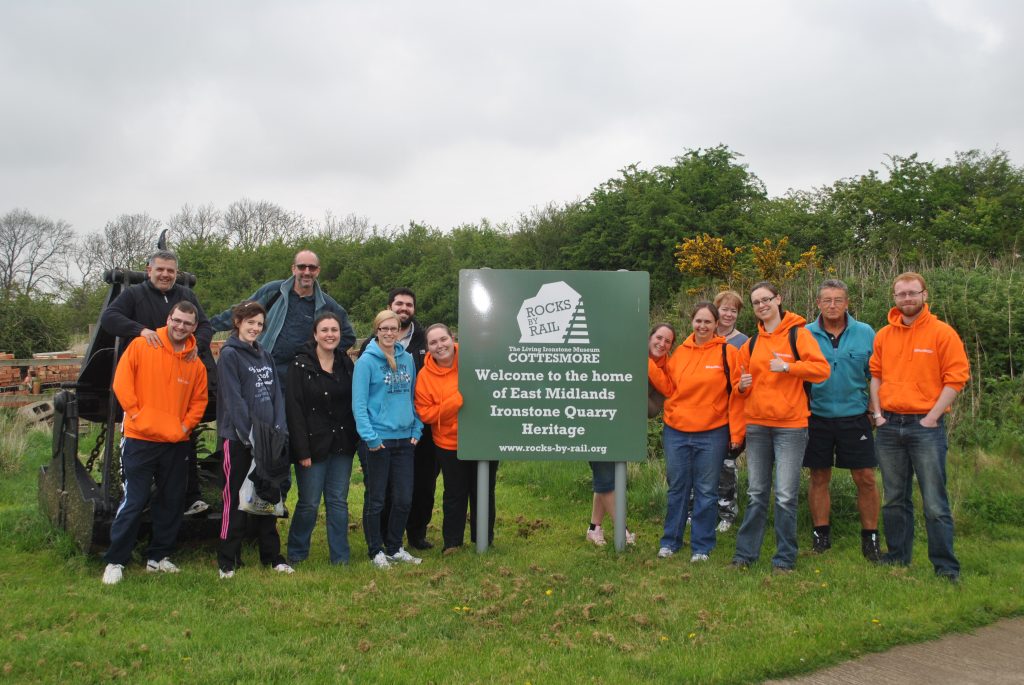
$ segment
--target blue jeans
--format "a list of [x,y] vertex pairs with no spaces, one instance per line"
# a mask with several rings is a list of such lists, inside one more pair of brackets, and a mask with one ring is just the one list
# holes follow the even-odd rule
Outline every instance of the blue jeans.
[[660,545],[675,552],[681,549],[691,489],[694,494],[694,505],[691,521],[691,544],[693,553],[710,554],[716,544],[718,486],[722,464],[727,455],[729,436],[728,425],[702,432],[683,432],[666,425],[663,431],[663,439],[668,487],[666,516]]
[[331,455],[324,461],[314,462],[307,467],[296,464],[295,469],[298,497],[289,531],[287,546],[289,560],[302,561],[309,557],[311,535],[316,523],[321,497],[325,500],[327,539],[331,564],[348,563],[350,556],[348,537],[348,514],[347,503],[353,456],[338,453]]
[[[370,451],[365,441],[360,440],[358,447],[359,456],[363,471],[366,490],[363,509],[363,526],[368,548],[368,555],[372,559],[383,549],[387,555],[394,555],[401,546],[412,502],[414,461],[414,446],[409,438],[384,440],[380,450]],[[381,515],[390,483],[390,508],[386,538],[382,540],[381,525]]]
[[946,463],[947,439],[943,420],[934,429],[920,426],[921,415],[901,415],[886,412],[887,423],[877,429],[876,446],[884,486],[883,521],[888,552],[883,559],[891,563],[910,564],[914,537],[913,478],[916,474],[922,497],[928,543],[928,553],[936,574],[958,576],[961,568],[953,550],[953,522],[946,489]]
[[776,552],[772,560],[773,566],[789,569],[795,568],[797,549],[797,506],[802,462],[807,440],[807,428],[780,428],[749,424],[746,430],[746,447],[748,470],[748,504],[738,533],[734,561],[753,564],[759,557],[765,534],[774,467],[775,497],[774,528],[776,540]]

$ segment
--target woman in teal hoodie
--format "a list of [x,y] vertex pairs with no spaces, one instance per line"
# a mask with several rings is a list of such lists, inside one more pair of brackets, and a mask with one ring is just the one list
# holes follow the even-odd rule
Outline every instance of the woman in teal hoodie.
[[[413,452],[424,427],[414,411],[415,364],[412,357],[397,340],[401,322],[394,312],[385,309],[375,317],[374,328],[377,338],[369,343],[355,365],[352,390],[353,410],[360,439],[358,449],[366,490],[363,511],[363,526],[371,561],[378,568],[387,569],[394,563],[420,563],[421,559],[411,556],[401,545],[411,504],[413,483]],[[389,485],[391,502],[386,539],[382,540],[381,518],[386,492]]]

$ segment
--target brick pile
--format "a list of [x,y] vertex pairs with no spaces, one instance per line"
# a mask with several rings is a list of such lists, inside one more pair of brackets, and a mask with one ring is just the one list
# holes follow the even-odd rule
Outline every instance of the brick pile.
[[69,352],[60,352],[58,353],[48,353],[34,354],[32,358],[51,360],[55,362],[49,365],[36,367],[36,376],[40,383],[44,385],[76,380],[81,366],[77,363],[67,364],[60,364],[59,359],[76,359],[76,354]]
[[[2,366],[0,369],[0,390],[5,390],[11,387],[19,385],[21,381],[19,368],[11,366]],[[0,359],[13,361],[14,357],[13,353],[0,352]]]

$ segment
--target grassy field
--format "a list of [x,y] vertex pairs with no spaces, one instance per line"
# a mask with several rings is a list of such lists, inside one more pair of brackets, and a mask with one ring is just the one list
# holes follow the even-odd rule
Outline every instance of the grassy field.
[[[48,433],[30,433],[24,460],[5,457],[0,485],[0,584],[4,603],[0,680],[11,682],[101,682],[117,679],[140,683],[345,682],[415,683],[748,682],[811,671],[861,654],[971,628],[1024,612],[1024,467],[1020,453],[953,455],[949,474],[964,581],[956,587],[932,577],[920,519],[914,565],[907,569],[869,566],[860,556],[853,488],[845,474],[837,472],[834,499],[834,548],[824,556],[800,555],[797,573],[780,578],[770,574],[770,533],[761,562],[744,572],[726,568],[735,544],[734,532],[722,536],[709,564],[690,565],[686,551],[669,560],[655,560],[665,492],[658,460],[630,466],[630,524],[640,542],[622,555],[586,544],[583,537],[589,512],[589,470],[585,464],[503,463],[499,472],[496,547],[481,557],[469,550],[443,559],[436,549],[425,554],[424,564],[377,571],[368,563],[361,529],[352,529],[353,563],[345,568],[329,566],[322,522],[315,533],[312,558],[290,577],[260,569],[254,548],[245,550],[247,565],[230,581],[218,581],[212,544],[186,547],[174,558],[183,571],[175,576],[150,576],[137,564],[127,569],[123,583],[110,587],[101,585],[102,561],[81,555],[37,513],[35,474],[48,455]],[[356,472],[349,501],[355,523],[361,510],[362,484]],[[800,520],[800,544],[807,546],[810,528],[805,509]],[[440,510],[436,510],[431,537],[439,542]]]

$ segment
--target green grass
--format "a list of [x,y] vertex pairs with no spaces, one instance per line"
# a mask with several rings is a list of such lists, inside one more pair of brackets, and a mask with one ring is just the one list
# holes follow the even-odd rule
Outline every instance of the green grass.
[[[426,553],[423,565],[375,572],[367,561],[361,529],[350,532],[354,560],[348,568],[328,565],[322,518],[314,537],[312,558],[290,577],[260,569],[254,548],[244,551],[247,563],[231,581],[218,581],[212,544],[186,547],[174,558],[183,571],[175,576],[151,576],[133,564],[118,587],[101,585],[102,561],[81,555],[37,513],[35,487],[37,469],[48,457],[48,433],[30,433],[27,457],[0,480],[0,582],[4,604],[0,650],[1,678],[11,682],[98,682],[116,679],[150,683],[317,682],[445,683],[660,682],[752,682],[809,671],[869,652],[979,626],[1024,612],[1024,531],[1021,527],[1024,470],[1019,453],[954,455],[950,472],[964,582],[956,588],[934,578],[927,560],[920,514],[914,565],[905,569],[872,567],[861,559],[853,488],[846,473],[837,470],[834,486],[834,548],[824,556],[801,555],[795,575],[774,578],[768,566],[770,532],[761,562],[745,572],[727,569],[736,535],[722,535],[709,564],[691,567],[685,553],[667,561],[654,559],[665,500],[658,462],[630,466],[631,527],[640,534],[639,544],[622,554],[589,546],[582,540],[591,499],[587,464],[508,462],[499,468],[497,546],[482,557],[469,550],[442,559],[436,549]],[[351,520],[358,521],[363,490],[356,473],[350,497]],[[806,511],[801,511],[800,542],[810,537]],[[439,540],[440,511],[436,511],[431,538]]]

